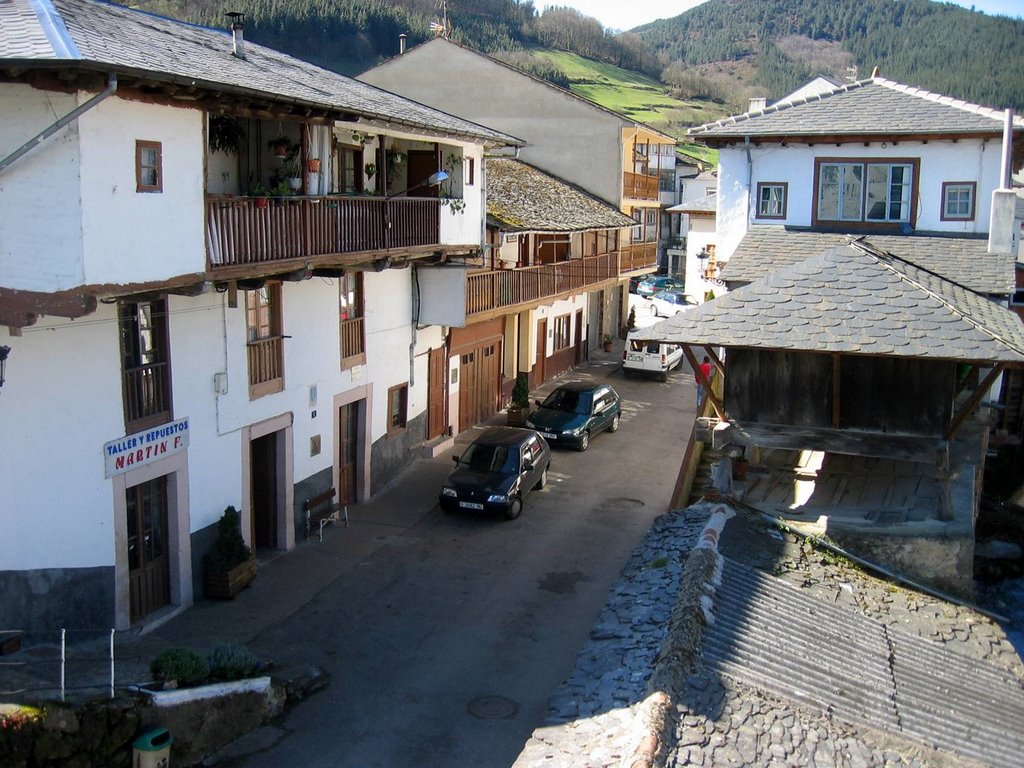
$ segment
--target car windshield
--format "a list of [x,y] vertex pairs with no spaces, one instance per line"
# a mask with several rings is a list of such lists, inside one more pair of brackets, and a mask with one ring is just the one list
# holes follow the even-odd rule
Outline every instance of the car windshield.
[[460,457],[459,464],[478,471],[506,473],[515,473],[518,469],[518,449],[510,450],[509,446],[496,445],[481,443],[475,443],[470,445],[464,454]]
[[563,389],[557,389],[548,396],[542,403],[542,407],[571,413],[584,414],[590,414],[591,394],[588,392],[581,392]]

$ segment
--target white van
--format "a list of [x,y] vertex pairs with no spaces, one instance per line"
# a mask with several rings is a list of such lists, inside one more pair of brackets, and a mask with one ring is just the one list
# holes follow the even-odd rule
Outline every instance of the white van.
[[682,364],[683,354],[681,346],[674,344],[662,343],[655,341],[640,341],[627,338],[624,350],[622,367],[624,376],[629,377],[635,372],[646,372],[658,375],[661,381],[668,381],[668,371]]

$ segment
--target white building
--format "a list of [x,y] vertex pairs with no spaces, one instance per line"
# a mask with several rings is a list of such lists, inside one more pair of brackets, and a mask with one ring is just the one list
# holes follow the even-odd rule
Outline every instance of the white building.
[[231,33],[205,29],[90,0],[15,0],[0,5],[0,346],[9,348],[0,400],[0,472],[9,482],[0,513],[0,612],[9,628],[136,626],[190,605],[201,590],[201,561],[225,506],[240,509],[244,536],[253,548],[291,549],[305,534],[303,502],[332,486],[344,504],[365,500],[406,465],[425,440],[449,433],[459,417],[458,388],[447,383],[460,358],[450,356],[444,329],[421,322],[435,307],[418,298],[420,280],[464,285],[453,263],[480,257],[484,228],[483,151],[519,140],[244,41],[240,23]]

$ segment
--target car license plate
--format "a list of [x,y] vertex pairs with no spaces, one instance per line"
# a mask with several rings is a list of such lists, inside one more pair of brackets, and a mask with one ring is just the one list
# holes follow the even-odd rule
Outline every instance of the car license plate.
[[555,434],[548,432],[540,432],[540,434],[544,437],[548,439],[556,439],[557,436]]
[[479,510],[483,510],[485,506],[481,503],[469,502],[462,501],[464,502],[460,502],[460,507],[470,509]]

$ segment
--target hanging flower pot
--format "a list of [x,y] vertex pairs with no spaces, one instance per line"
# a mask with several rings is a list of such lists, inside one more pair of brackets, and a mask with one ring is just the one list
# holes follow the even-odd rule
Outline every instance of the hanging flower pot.
[[312,173],[318,173],[320,170],[320,160],[317,158],[311,158],[306,161],[307,166],[307,170]]

